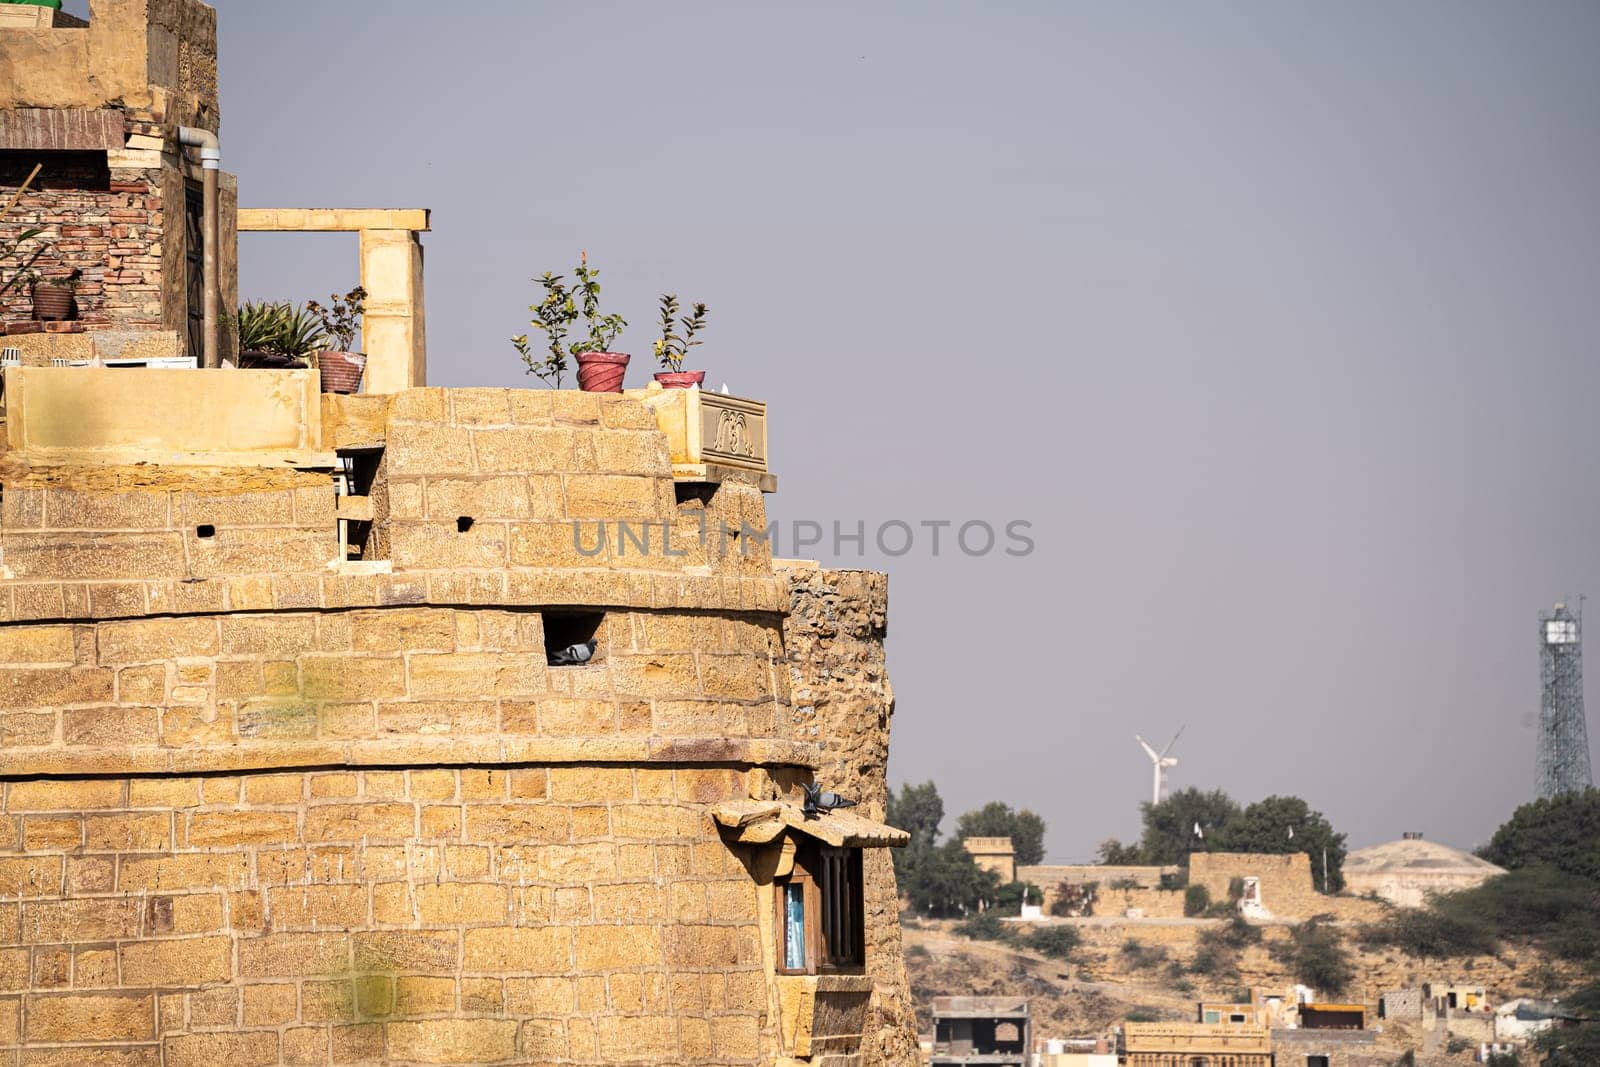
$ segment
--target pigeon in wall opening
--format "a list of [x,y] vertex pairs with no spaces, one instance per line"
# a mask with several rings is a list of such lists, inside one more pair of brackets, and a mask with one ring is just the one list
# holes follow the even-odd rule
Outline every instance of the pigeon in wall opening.
[[573,644],[557,651],[551,652],[548,656],[548,664],[552,666],[573,665],[589,662],[593,655],[597,644],[594,638],[584,642]]

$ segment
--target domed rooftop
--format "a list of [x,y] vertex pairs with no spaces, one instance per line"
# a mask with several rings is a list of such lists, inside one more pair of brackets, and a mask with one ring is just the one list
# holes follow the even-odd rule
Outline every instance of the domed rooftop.
[[1400,839],[1356,850],[1348,854],[1343,869],[1347,876],[1353,873],[1369,874],[1400,873],[1423,874],[1470,873],[1485,879],[1506,872],[1501,868],[1465,851],[1423,839],[1421,834],[1407,834]]

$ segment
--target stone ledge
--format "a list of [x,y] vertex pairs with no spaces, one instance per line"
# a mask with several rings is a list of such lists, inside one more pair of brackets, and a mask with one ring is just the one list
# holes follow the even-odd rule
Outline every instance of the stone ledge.
[[430,767],[523,764],[727,764],[815,768],[821,765],[820,747],[810,743],[768,739],[742,740],[602,737],[562,739],[439,739],[402,741],[304,742],[273,742],[174,749],[132,748],[117,752],[80,753],[0,751],[0,778],[71,777],[141,774],[181,774],[296,770],[348,767]]
[[651,610],[716,610],[782,614],[788,607],[787,585],[777,577],[740,577],[637,570],[500,569],[404,570],[386,574],[350,574],[316,573],[143,581],[54,581],[0,580],[0,626],[7,622],[79,621],[154,616],[412,606],[521,608],[570,605]]

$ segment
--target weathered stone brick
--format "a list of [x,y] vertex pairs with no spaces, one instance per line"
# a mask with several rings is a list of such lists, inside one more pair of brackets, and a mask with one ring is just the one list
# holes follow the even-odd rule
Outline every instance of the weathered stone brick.
[[395,1013],[401,1017],[441,1014],[455,1010],[455,981],[451,978],[402,975],[396,980]]
[[357,927],[365,924],[367,917],[367,894],[365,886],[352,884],[278,886],[267,890],[267,909],[271,929],[278,930]]
[[68,780],[46,780],[12,782],[7,789],[6,810],[10,812],[29,811],[74,811],[84,809],[102,809],[123,806],[126,782],[114,779]]
[[83,820],[76,816],[47,817],[43,816],[31,816],[23,819],[22,840],[24,848],[28,850],[63,849],[75,849],[81,846],[83,839]]
[[399,658],[336,656],[317,654],[300,657],[302,677],[301,691],[307,698],[315,700],[378,699],[400,696],[405,692],[405,662]]
[[118,947],[123,981],[131,986],[196,986],[229,980],[232,976],[232,940],[227,937],[200,937],[183,939],[125,942]]
[[76,900],[24,901],[22,905],[22,923],[31,940],[37,943],[97,941],[108,941],[138,936],[141,919],[138,900],[126,898],[90,898]]
[[579,970],[593,971],[623,968],[655,966],[661,963],[661,931],[659,927],[640,925],[597,925],[578,928],[576,945]]
[[0,664],[39,664],[48,663],[71,664],[75,657],[75,643],[73,627],[58,625],[54,626],[17,626],[0,628]]
[[391,973],[401,972],[424,973],[437,973],[455,968],[459,949],[458,937],[454,931],[361,931],[352,936],[354,966],[358,972]]
[[597,1020],[601,1053],[608,1060],[660,1062],[677,1062],[678,1051],[677,1036],[677,1020],[670,1016],[606,1016]]
[[188,816],[186,840],[191,847],[208,847],[257,843],[285,842],[295,839],[296,815],[288,812],[251,811],[197,812]]
[[348,977],[330,980],[309,980],[301,983],[300,987],[302,1020],[308,1022],[353,1022],[356,1018],[354,983]]
[[238,1023],[239,991],[235,988],[224,985],[191,993],[188,998],[190,1024],[196,1028],[225,1026],[232,1027]]
[[93,746],[120,749],[157,743],[159,736],[159,713],[155,707],[128,707],[73,708],[62,712],[62,726],[63,742],[70,746]]
[[381,1023],[357,1023],[346,1025],[336,1025],[331,1028],[330,1047],[332,1059],[335,1064],[364,1064],[381,1062],[384,1057],[384,1030]]
[[504,980],[505,1009],[511,1015],[564,1016],[571,1014],[576,1008],[576,981],[569,977],[540,977],[536,978],[508,978]]
[[471,804],[466,809],[466,832],[468,840],[499,844],[566,841],[569,835],[569,816],[566,808],[541,804]]
[[624,767],[553,767],[549,773],[552,800],[563,801],[631,800],[634,796],[632,770]]
[[85,820],[85,846],[93,850],[128,852],[169,848],[172,842],[171,817],[164,813],[128,814],[88,815]]
[[475,1018],[399,1021],[387,1023],[386,1032],[389,1051],[395,1058],[429,1064],[456,1064],[489,1063],[515,1058],[518,1024],[513,1020]]
[[460,995],[461,1009],[462,1013],[501,1015],[504,1011],[502,981],[497,978],[463,978],[460,983]]
[[496,704],[491,701],[415,701],[411,702],[383,702],[378,705],[377,724],[379,732],[385,734],[411,734],[461,736],[496,733],[499,714]]
[[422,923],[433,925],[446,925],[482,923],[505,923],[509,901],[508,889],[499,885],[476,883],[444,883],[436,885],[420,885],[415,890],[417,913]]
[[273,1026],[295,1021],[297,1017],[298,990],[294,983],[266,983],[246,985],[242,988],[243,1008],[243,1021],[246,1026]]
[[[330,1030],[318,1025],[286,1028],[282,1033],[282,1062],[295,1067],[326,1064],[329,1059],[329,1044]],[[375,1051],[381,1056],[381,1031]],[[342,1058],[336,1062],[344,1063],[360,1061]],[[374,1026],[369,1029],[382,1029]]]
[[305,840],[315,841],[407,840],[415,835],[415,808],[410,804],[381,803],[377,804],[329,804],[310,807],[305,814]]
[[155,1034],[154,996],[147,993],[104,993],[30,996],[26,998],[26,1039],[31,1042],[141,1041],[153,1038]]
[[450,651],[454,649],[454,613],[443,609],[387,609],[351,612],[351,645],[355,650],[364,652],[425,651]]
[[547,687],[545,655],[541,652],[422,654],[408,657],[411,697],[420,699],[471,700],[492,697],[531,695],[543,692]]
[[493,927],[466,930],[464,944],[464,966],[468,971],[559,974],[568,971],[572,964],[572,930],[557,927]]
[[164,1067],[217,1067],[220,1063],[232,1067],[254,1067],[279,1063],[278,1034],[273,1031],[246,1031],[233,1033],[219,1032],[185,1034],[165,1038],[162,1047]]
[[309,615],[230,615],[222,618],[220,636],[222,652],[230,655],[261,654],[284,657],[293,657],[316,647],[316,619]]
[[249,856],[242,853],[202,853],[163,855],[140,857],[125,857],[119,862],[117,889],[124,891],[154,891],[187,888],[240,888],[251,879]]
[[278,933],[256,938],[240,938],[238,942],[239,973],[242,978],[298,978],[304,976],[346,973],[350,966],[350,935],[340,933]]
[[13,668],[0,671],[0,708],[55,707],[80,704],[109,703],[113,698],[114,673],[104,668],[81,668],[66,670],[54,668]]
[[102,623],[98,630],[99,663],[116,665],[188,657],[215,656],[219,650],[218,624],[209,618],[156,618]]

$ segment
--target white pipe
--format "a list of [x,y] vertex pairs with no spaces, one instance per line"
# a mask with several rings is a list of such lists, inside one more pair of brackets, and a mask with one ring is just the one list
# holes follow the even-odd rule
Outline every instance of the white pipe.
[[213,368],[220,366],[219,339],[220,283],[218,267],[219,237],[218,178],[221,158],[219,141],[216,133],[200,128],[180,126],[178,132],[180,146],[199,147],[203,174],[202,204],[203,282],[203,355],[201,366]]

